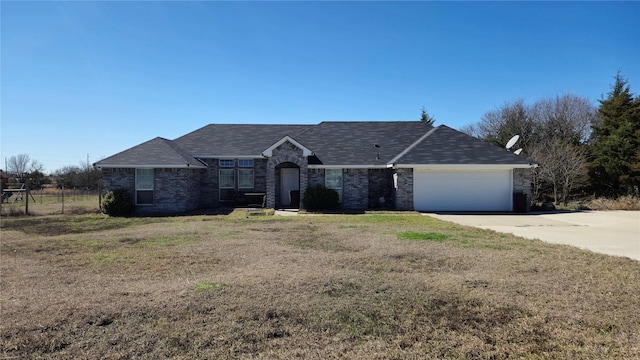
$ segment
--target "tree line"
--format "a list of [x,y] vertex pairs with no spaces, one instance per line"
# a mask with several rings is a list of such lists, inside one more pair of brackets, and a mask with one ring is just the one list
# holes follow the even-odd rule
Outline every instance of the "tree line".
[[484,114],[479,122],[465,126],[461,130],[466,133],[502,147],[515,135],[520,135],[516,148],[522,148],[522,155],[538,163],[539,167],[534,170],[532,186],[534,200],[543,201],[548,200],[567,203],[572,196],[593,196],[614,198],[625,195],[638,196],[640,185],[640,97],[634,96],[626,79],[618,73],[607,97],[599,101],[599,106],[594,106],[587,98],[572,94],[567,94],[545,98],[528,105],[524,99],[516,99]]
[[30,184],[30,189],[40,189],[46,185],[53,184],[58,188],[72,188],[92,190],[97,190],[102,176],[100,170],[94,168],[89,161],[79,163],[79,165],[68,165],[56,170],[47,176],[43,172],[44,166],[38,161],[33,159],[27,154],[19,154],[7,158],[6,166],[7,174],[11,179],[10,184],[11,182],[23,184],[28,180]]

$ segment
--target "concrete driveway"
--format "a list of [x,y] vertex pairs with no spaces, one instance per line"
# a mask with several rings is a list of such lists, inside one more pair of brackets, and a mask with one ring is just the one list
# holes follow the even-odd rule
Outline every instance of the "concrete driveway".
[[536,239],[551,243],[570,245],[600,253],[611,255],[628,257],[640,261],[640,211],[601,211],[597,212],[585,211],[584,212],[509,214],[502,215],[484,214],[424,214],[438,219],[464,225],[514,234],[525,238]]

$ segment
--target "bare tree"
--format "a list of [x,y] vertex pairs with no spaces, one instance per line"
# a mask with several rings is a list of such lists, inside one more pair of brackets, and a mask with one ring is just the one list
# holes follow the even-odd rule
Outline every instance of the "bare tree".
[[478,129],[476,125],[474,124],[468,124],[459,128],[459,132],[460,131],[470,136],[477,137],[479,137],[478,133]]
[[586,160],[585,147],[589,139],[592,125],[598,123],[599,119],[596,109],[587,98],[569,94],[537,100],[533,105],[528,105],[521,99],[506,103],[501,107],[485,113],[477,124],[468,125],[462,130],[499,146],[504,146],[513,135],[521,135],[517,146],[523,148],[522,155],[535,160],[542,165],[534,171],[533,186],[533,196],[537,200],[545,187],[553,189],[555,201],[567,202],[571,190],[584,182]]
[[484,114],[480,121],[475,127],[478,137],[499,146],[505,146],[509,139],[515,135],[520,135],[520,146],[526,149],[533,140],[535,133],[535,126],[533,118],[531,116],[529,107],[525,104],[523,99],[519,99],[512,102],[505,103],[502,107]]
[[98,169],[94,168],[87,157],[87,161],[80,161],[79,166],[71,165],[65,166],[52,172],[52,176],[56,178],[57,185],[60,187],[90,189],[96,189],[103,173]]
[[591,104],[587,98],[578,96],[571,94],[546,98],[538,101],[531,107],[531,115],[536,125],[537,138],[541,140],[553,138],[557,138],[562,139],[576,145],[586,143],[590,136],[591,130],[591,125],[597,123],[597,109]]
[[36,160],[32,160],[28,154],[21,154],[12,156],[7,159],[7,171],[13,174],[22,182],[26,177],[30,173],[37,172],[41,172],[44,168],[42,164]]
[[587,177],[587,164],[586,153],[584,147],[570,143],[564,139],[558,137],[547,139],[539,143],[532,145],[530,152],[530,157],[537,161],[541,165],[534,171],[533,188],[534,196],[539,196],[542,184],[546,183],[551,186],[555,203],[561,202],[566,205],[568,201],[570,193],[575,187],[584,183]]
[[15,155],[10,157],[7,161],[7,172],[14,174],[18,177],[27,172],[27,167],[31,160],[29,154],[21,154]]

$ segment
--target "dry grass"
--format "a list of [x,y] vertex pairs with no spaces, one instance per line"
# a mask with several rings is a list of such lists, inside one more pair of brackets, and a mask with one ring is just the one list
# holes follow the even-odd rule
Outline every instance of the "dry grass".
[[[100,212],[98,195],[96,191],[65,190],[63,199],[62,190],[50,189],[34,190],[29,198],[29,215],[45,215],[68,214],[72,215],[91,214]],[[25,216],[25,206],[26,198],[25,194],[19,194],[19,200],[14,201],[14,197],[9,198],[7,203],[3,201],[0,216],[7,217]]]
[[491,232],[461,227],[419,215],[372,214],[362,215],[278,217],[232,215],[164,218],[110,218],[98,215],[31,217],[2,220],[0,356],[7,358],[94,358],[117,359],[146,358],[204,359],[231,358],[359,358],[368,359],[443,358],[497,359],[516,358],[541,359],[640,359],[640,262],[612,257]]
[[597,210],[640,210],[640,197],[628,196],[624,196],[617,199],[599,198],[587,201],[583,205],[584,209]]

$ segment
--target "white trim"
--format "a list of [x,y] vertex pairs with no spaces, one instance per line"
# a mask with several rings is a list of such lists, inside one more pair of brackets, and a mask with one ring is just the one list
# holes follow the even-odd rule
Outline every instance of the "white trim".
[[272,145],[270,146],[262,152],[262,156],[267,157],[271,157],[273,154],[273,150],[284,143],[288,141],[289,142],[303,151],[303,156],[312,156],[313,152],[295,140],[288,136],[286,136],[281,139]]
[[[514,194],[514,170],[516,169],[512,169],[509,173],[510,179],[509,183],[510,185],[510,194]],[[514,201],[511,201],[509,205],[509,211],[512,212],[514,211]]]
[[106,168],[139,168],[143,169],[154,168],[189,168],[206,169],[206,166],[198,165],[180,164],[170,165],[164,164],[160,165],[156,164],[142,164],[134,165],[126,164],[128,165],[120,164],[107,164],[105,165],[96,165],[97,169]]
[[386,164],[384,165],[308,165],[307,168],[310,169],[336,169],[340,168],[341,169],[386,169],[392,167],[392,165],[390,164]]
[[193,155],[194,158],[211,159],[239,159],[237,160],[244,159],[259,159],[264,158],[264,156],[260,154],[256,155]]
[[504,169],[527,168],[531,168],[537,166],[534,164],[397,164],[392,167],[397,168],[404,168],[427,169],[483,169],[487,170],[496,169]]

